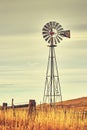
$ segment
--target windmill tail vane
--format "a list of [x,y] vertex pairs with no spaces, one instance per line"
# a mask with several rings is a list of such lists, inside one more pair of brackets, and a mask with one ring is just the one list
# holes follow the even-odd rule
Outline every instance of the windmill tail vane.
[[64,30],[66,31],[62,31],[61,30],[60,35],[65,37],[70,38],[70,30]]

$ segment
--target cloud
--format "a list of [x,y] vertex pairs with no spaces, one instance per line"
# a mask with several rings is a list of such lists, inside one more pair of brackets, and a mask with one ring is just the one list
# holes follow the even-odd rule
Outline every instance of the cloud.
[[15,84],[11,84],[7,83],[9,84],[2,83],[4,84],[0,84],[0,89],[4,87],[10,87],[14,85]]
[[87,32],[87,24],[83,23],[85,24],[79,24],[79,23],[75,25],[72,25],[71,29],[79,32],[79,31],[82,32]]
[[[33,1],[35,0],[31,1],[26,0],[26,1],[21,0],[17,1],[18,0],[14,1],[8,0],[8,2],[5,0],[3,0],[0,4],[0,35],[10,35],[27,34],[39,32],[41,31],[42,24],[44,25],[45,23],[43,22],[47,21],[48,23],[49,19],[51,19],[61,21],[62,21],[65,26],[70,24],[75,23],[79,24],[83,23],[85,24],[87,20],[87,19],[84,14],[87,12],[87,8],[85,8],[87,4],[87,3],[85,0],[84,2],[82,1],[76,0],[78,1],[73,0],[73,1],[68,0],[64,1],[62,0],[60,1],[56,0],[52,1],[48,0],[40,1],[42,0]],[[84,28],[85,31],[85,25],[81,25],[83,26],[80,28]],[[79,27],[76,28],[79,29]],[[72,28],[72,25],[71,26]],[[87,26],[86,27],[87,29]]]

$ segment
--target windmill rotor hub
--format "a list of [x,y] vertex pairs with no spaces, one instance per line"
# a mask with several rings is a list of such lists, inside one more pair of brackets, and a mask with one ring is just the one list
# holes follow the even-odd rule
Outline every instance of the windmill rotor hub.
[[49,31],[51,32],[49,32],[51,36],[52,37],[56,37],[57,35],[57,30],[53,28],[53,29]]
[[50,30],[50,34],[52,37],[55,33],[51,31]]

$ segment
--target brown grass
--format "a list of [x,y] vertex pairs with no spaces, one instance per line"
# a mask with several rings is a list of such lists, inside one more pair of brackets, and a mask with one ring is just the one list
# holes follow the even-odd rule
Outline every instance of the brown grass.
[[45,110],[43,111],[40,110],[35,112],[31,115],[29,115],[27,110],[26,109],[22,110],[24,109],[16,109],[14,112],[11,108],[10,110],[4,111],[0,110],[0,130],[87,130],[87,115],[83,113],[76,112],[75,109],[70,109],[66,110],[62,109],[54,109],[56,110],[52,109],[50,111],[50,109],[46,111]]

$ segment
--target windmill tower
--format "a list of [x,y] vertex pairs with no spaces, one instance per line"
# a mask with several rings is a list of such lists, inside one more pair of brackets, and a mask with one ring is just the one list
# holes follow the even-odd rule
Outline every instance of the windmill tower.
[[42,30],[43,38],[46,39],[44,40],[48,42],[49,52],[48,61],[46,75],[45,86],[44,91],[43,102],[46,103],[50,103],[50,106],[54,106],[56,102],[62,101],[62,96],[60,82],[59,77],[57,64],[55,51],[55,47],[57,47],[57,43],[61,43],[60,42],[64,36],[65,37],[70,38],[70,30],[64,30],[60,24],[55,22],[56,21],[51,21],[53,22],[50,22],[45,25],[44,26]]

